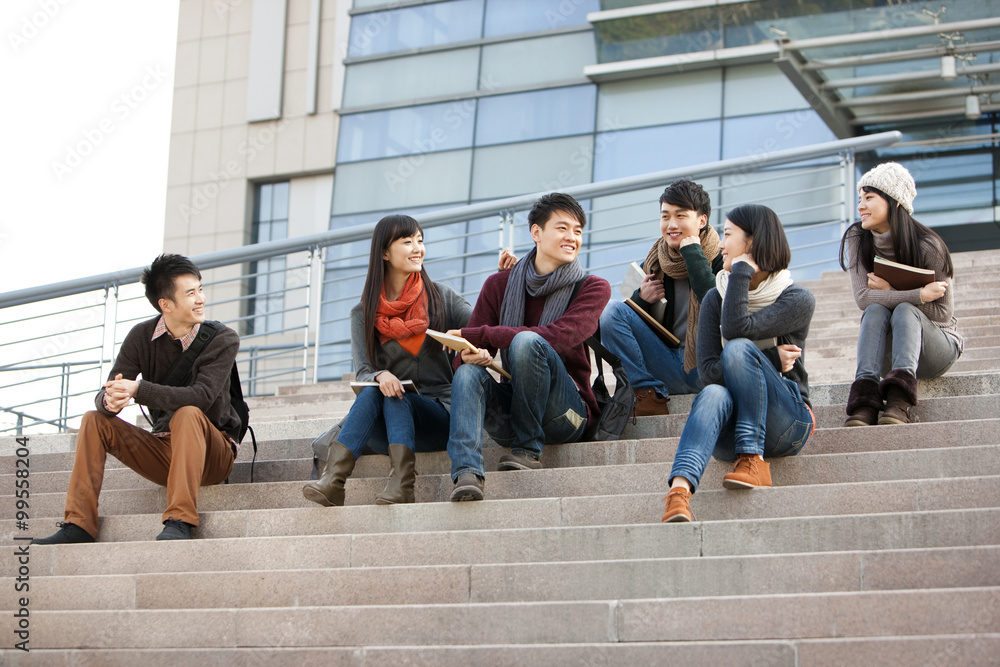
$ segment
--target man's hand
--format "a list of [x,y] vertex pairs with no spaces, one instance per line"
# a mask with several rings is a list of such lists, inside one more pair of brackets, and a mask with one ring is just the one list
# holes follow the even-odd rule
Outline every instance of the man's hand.
[[120,372],[115,378],[104,383],[105,394],[104,399],[104,404],[107,409],[112,412],[118,412],[127,406],[136,393],[138,385],[138,381],[132,380],[124,380]]
[[[891,285],[885,280],[873,273],[867,273],[868,281],[868,286],[870,289],[883,290],[887,290],[892,289]],[[923,292],[921,289],[921,298],[923,298]]]
[[493,360],[487,349],[472,348],[471,349],[463,350],[461,354],[462,363],[465,363],[477,365],[485,367],[489,366]]
[[693,235],[682,238],[679,245],[682,248],[688,245],[696,244],[700,245],[701,241],[700,237],[697,235]]
[[654,274],[647,274],[641,284],[639,289],[640,297],[648,303],[655,303],[660,300],[665,298],[665,290],[662,281],[656,280]]
[[943,281],[935,281],[928,284],[921,288],[920,293],[921,302],[926,303],[939,299],[947,292],[947,282]]
[[779,357],[781,361],[782,373],[788,373],[793,367],[795,360],[801,357],[802,351],[800,347],[792,344],[783,344],[777,346]]
[[402,398],[404,391],[400,380],[390,372],[384,371],[377,375],[375,379],[379,384],[379,389],[384,396],[389,397]]
[[518,260],[510,248],[504,248],[500,255],[498,265],[498,270],[502,271],[509,270],[514,267]]

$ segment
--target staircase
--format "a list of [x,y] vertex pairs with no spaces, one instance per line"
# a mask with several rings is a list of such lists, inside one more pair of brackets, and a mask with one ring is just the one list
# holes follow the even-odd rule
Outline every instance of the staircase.
[[[805,355],[819,428],[800,456],[771,461],[775,488],[737,493],[720,488],[728,466],[712,460],[692,504],[698,522],[666,525],[659,523],[672,459],[692,397],[674,397],[669,417],[639,418],[620,441],[546,447],[543,471],[487,472],[485,502],[452,504],[447,454],[418,454],[417,504],[385,507],[372,504],[389,471],[386,457],[362,457],[347,485],[347,507],[322,509],[304,500],[300,490],[311,469],[310,441],[349,409],[351,394],[344,381],[285,388],[275,397],[255,400],[251,413],[261,446],[253,484],[248,484],[251,448],[243,448],[230,484],[203,488],[198,502],[203,523],[190,543],[156,543],[166,493],[110,459],[101,500],[102,525],[99,544],[30,548],[30,592],[7,596],[3,665],[499,665],[582,664],[817,665],[994,665],[1000,663],[1000,251],[956,254],[956,314],[967,341],[966,353],[944,378],[920,382],[919,424],[841,429],[854,360],[859,315],[843,272],[807,284],[818,300]],[[48,535],[60,519],[72,460],[73,436],[30,436],[30,532]],[[7,546],[22,535],[14,525],[14,438],[0,441],[0,519]],[[29,598],[31,653],[14,650],[12,610],[21,594]],[[11,590],[19,566],[10,546],[0,564]],[[495,470],[500,449],[487,449],[487,470]]]

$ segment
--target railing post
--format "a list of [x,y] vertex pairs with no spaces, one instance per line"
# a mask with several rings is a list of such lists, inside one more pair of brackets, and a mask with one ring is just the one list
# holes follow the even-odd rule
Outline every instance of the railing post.
[[316,303],[313,310],[315,320],[314,324],[316,333],[313,360],[313,366],[312,381],[315,385],[318,381],[318,374],[320,347],[320,331],[322,312],[322,289],[325,279],[326,260],[327,248],[325,247],[317,247],[317,251],[314,259],[315,283],[317,286],[315,299]]
[[311,323],[312,307],[312,290],[315,268],[317,252],[317,247],[313,244],[309,249],[309,268],[307,273],[306,292],[306,312],[304,328],[302,385],[307,384],[308,368],[309,346],[309,335]]
[[842,180],[844,185],[843,196],[841,222],[841,237],[845,233],[848,226],[852,223],[853,219],[854,201],[856,196],[855,191],[855,163],[853,150],[849,150],[841,153],[841,167],[843,172],[843,176]]
[[68,427],[68,417],[69,387],[71,367],[69,363],[64,362],[60,365],[62,366],[60,400],[59,423],[60,432],[65,432]]
[[16,436],[23,436],[23,425],[24,417],[22,413],[17,413],[16,432]]

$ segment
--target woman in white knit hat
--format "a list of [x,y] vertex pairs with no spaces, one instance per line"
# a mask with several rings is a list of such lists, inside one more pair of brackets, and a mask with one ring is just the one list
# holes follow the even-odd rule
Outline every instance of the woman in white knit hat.
[[[855,301],[863,311],[857,350],[858,365],[848,400],[846,426],[910,423],[910,409],[917,403],[917,378],[932,378],[942,376],[960,356],[964,342],[957,329],[957,322],[953,315],[953,266],[948,249],[939,235],[912,217],[916,188],[911,174],[897,162],[882,163],[865,174],[858,183],[860,220],[845,231],[840,250],[842,268],[849,270]],[[934,271],[934,280],[918,289],[898,289],[874,273],[875,256],[910,266]]]

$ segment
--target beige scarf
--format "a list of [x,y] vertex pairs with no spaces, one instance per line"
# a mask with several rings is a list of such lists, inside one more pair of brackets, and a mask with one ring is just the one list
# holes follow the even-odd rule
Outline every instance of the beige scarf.
[[[656,279],[662,280],[664,275],[677,279],[688,279],[687,268],[679,249],[672,249],[661,236],[654,244],[648,254],[644,264],[644,269],[647,274],[653,274]],[[698,317],[700,312],[700,302],[692,289],[688,301],[688,311],[684,358],[684,372],[689,372],[697,366],[696,346]],[[720,252],[720,241],[718,233],[707,223],[700,233],[702,251],[710,264]]]
[[[794,283],[788,269],[772,273],[754,289],[748,292],[748,310],[751,315],[772,304],[786,288]],[[716,287],[724,302],[731,272],[724,270],[716,274]],[[776,346],[777,342],[775,338],[754,341],[758,348],[765,349]],[[722,336],[722,345],[726,344],[726,339]]]

